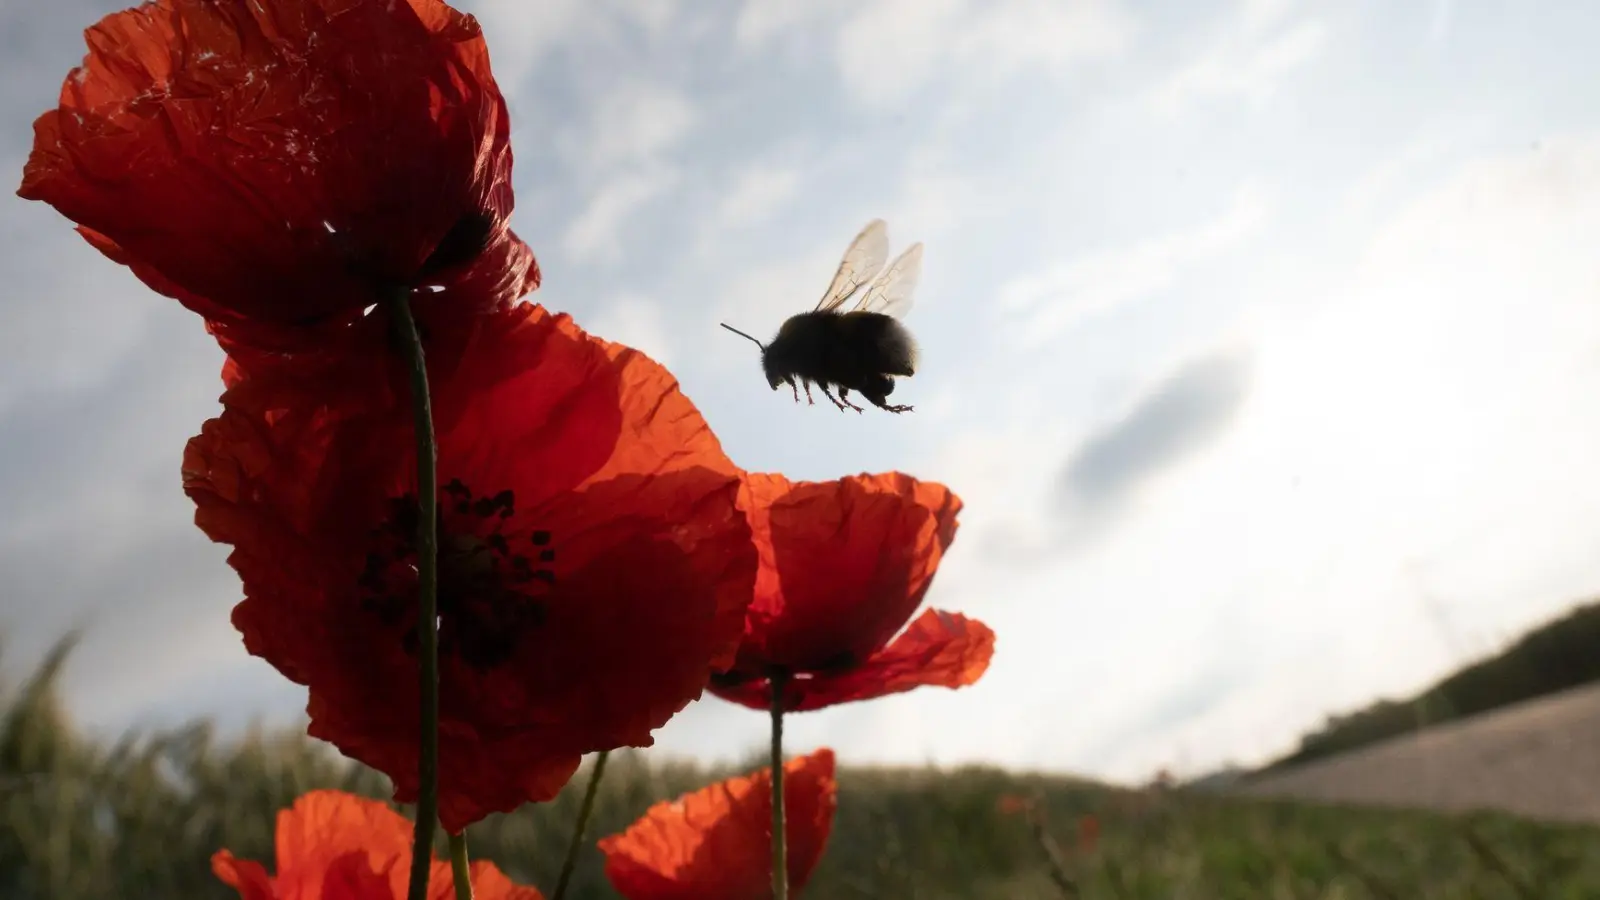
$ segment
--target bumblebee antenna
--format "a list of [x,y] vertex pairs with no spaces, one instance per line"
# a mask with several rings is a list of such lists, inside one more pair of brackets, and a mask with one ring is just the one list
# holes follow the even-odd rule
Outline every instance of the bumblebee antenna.
[[718,323],[724,328],[757,344],[764,352],[766,349],[766,345],[757,339],[724,323]]

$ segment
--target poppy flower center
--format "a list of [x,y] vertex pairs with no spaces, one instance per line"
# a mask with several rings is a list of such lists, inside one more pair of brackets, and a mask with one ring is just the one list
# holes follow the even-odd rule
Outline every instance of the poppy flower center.
[[[480,670],[495,668],[511,659],[523,634],[544,624],[546,595],[555,582],[553,537],[550,531],[520,528],[516,522],[514,493],[508,489],[489,496],[476,495],[458,478],[441,488],[439,502],[438,604],[440,653]],[[415,539],[418,510],[414,496],[393,499],[391,515],[373,532],[373,542],[358,582],[362,608],[387,629],[398,630],[406,654],[414,654],[417,648],[416,609],[417,577]]]

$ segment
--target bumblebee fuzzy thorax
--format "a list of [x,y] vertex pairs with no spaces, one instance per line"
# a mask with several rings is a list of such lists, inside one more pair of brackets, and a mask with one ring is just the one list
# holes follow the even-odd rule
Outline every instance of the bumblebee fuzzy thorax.
[[834,317],[812,313],[794,316],[784,322],[777,334],[763,349],[762,365],[770,386],[776,391],[783,384],[793,384],[793,377],[808,368],[808,362],[818,355],[821,344],[826,340],[829,320]]

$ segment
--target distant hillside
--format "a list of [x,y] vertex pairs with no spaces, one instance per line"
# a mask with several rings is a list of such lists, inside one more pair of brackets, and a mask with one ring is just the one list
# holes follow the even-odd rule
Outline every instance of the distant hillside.
[[1528,700],[1475,716],[1399,736],[1348,752],[1269,773],[1258,773],[1236,788],[1236,794],[1327,803],[1456,812],[1487,809],[1544,821],[1600,823],[1600,682]]
[[1448,722],[1600,680],[1600,601],[1590,601],[1533,630],[1501,652],[1463,668],[1412,697],[1399,700],[1382,700],[1349,714],[1331,716],[1321,728],[1303,737],[1297,750],[1263,768],[1265,773],[1356,749],[1427,726]]

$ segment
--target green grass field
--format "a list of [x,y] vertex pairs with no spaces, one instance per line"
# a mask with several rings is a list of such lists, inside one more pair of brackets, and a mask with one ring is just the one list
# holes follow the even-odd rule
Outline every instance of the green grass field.
[[[1061,778],[1012,774],[995,769],[879,770],[851,768],[843,758],[837,817],[829,847],[806,896],[817,898],[1057,898],[1069,895],[1053,881],[1044,850],[1025,817],[999,809],[1003,795],[1036,795],[1080,897],[1095,898],[1573,898],[1600,897],[1600,830],[1535,824],[1498,816],[1453,817],[1238,800],[1205,793],[1116,790]],[[0,734],[0,896],[9,900],[100,900],[226,898],[231,894],[210,876],[209,856],[223,846],[244,857],[271,860],[274,814],[307,789],[332,786],[383,797],[383,778],[349,764],[298,733],[255,734],[236,741],[219,741],[204,724],[102,746],[81,737],[54,695],[55,666],[47,666],[31,681],[8,692]],[[571,898],[611,898],[592,839],[622,829],[655,800],[677,795],[729,774],[634,753],[614,754]],[[560,864],[585,774],[554,802],[489,820],[468,832],[474,855],[492,858],[515,879],[550,888]],[[1078,822],[1092,814],[1101,830],[1094,848],[1077,847]]]

